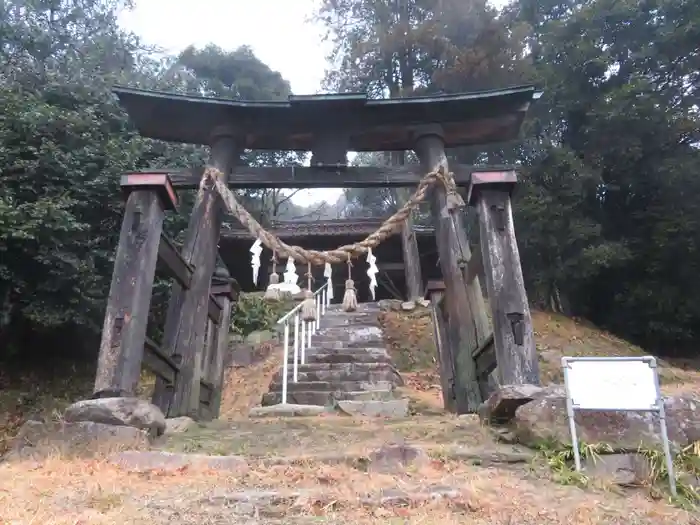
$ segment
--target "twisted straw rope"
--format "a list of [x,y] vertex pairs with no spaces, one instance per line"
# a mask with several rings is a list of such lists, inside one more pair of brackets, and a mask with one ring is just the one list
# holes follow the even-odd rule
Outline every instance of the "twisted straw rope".
[[456,186],[452,175],[441,167],[425,175],[421,180],[416,190],[406,203],[374,232],[360,242],[341,246],[333,250],[325,251],[307,250],[301,247],[288,245],[274,235],[266,231],[244,207],[239,203],[234,194],[225,183],[223,173],[215,167],[206,166],[199,188],[200,196],[207,188],[207,181],[211,181],[228,209],[253,236],[258,239],[269,249],[286,257],[291,257],[297,262],[319,266],[326,263],[337,264],[365,254],[389,237],[401,231],[404,223],[410,214],[425,198],[430,187],[437,182],[443,184],[449,197],[460,206],[464,204],[456,190]]

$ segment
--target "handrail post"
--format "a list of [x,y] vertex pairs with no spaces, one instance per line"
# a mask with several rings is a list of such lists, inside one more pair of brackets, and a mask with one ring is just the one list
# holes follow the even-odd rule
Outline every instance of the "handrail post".
[[[313,321],[308,321],[307,324],[307,330],[306,328],[308,340],[307,341],[307,349],[311,347],[312,333]],[[304,357],[305,359],[305,354]]]
[[284,352],[283,371],[282,394],[282,404],[287,404],[288,384],[288,369],[289,347],[289,322],[287,319],[284,324]]
[[297,313],[294,317],[294,350],[293,373],[293,381],[294,383],[298,382],[298,372],[299,350],[300,343],[299,336],[299,314]]
[[315,299],[316,307],[316,318],[314,324],[314,334],[317,332],[320,326],[321,306],[320,295],[317,295]]
[[301,321],[301,336],[300,343],[301,345],[300,350],[301,354],[300,362],[301,364],[305,364],[305,356],[306,334],[306,322],[302,320]]

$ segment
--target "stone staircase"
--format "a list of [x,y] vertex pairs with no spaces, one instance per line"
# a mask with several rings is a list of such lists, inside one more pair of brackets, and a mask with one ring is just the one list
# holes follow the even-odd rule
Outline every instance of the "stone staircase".
[[[363,415],[404,416],[408,410],[408,400],[398,398],[394,388],[403,384],[402,378],[392,365],[390,356],[386,350],[378,320],[380,309],[377,303],[362,303],[356,312],[344,312],[339,305],[331,305],[321,320],[321,327],[313,337],[311,347],[306,350],[306,363],[298,367],[298,382],[293,383],[293,356],[290,350],[287,404],[334,408],[348,413]],[[262,406],[279,405],[282,401],[282,369],[274,377],[269,390],[262,398]]]

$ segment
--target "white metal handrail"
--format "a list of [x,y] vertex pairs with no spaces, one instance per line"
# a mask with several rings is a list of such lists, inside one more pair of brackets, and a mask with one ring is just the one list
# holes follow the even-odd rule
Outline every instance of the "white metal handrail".
[[290,321],[294,325],[293,354],[293,383],[298,382],[298,365],[306,363],[306,351],[311,345],[311,337],[319,330],[321,317],[325,315],[329,304],[328,281],[313,293],[316,306],[316,319],[312,321],[303,321],[300,317],[302,303],[299,304],[278,320],[277,325],[282,324],[284,332],[283,339],[284,353],[282,387],[282,404],[286,404],[288,395],[289,351]]

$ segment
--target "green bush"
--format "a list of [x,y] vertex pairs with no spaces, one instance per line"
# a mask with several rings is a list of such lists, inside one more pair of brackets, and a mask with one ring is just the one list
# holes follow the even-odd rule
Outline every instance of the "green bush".
[[234,308],[232,315],[231,328],[232,332],[240,335],[245,336],[255,331],[266,330],[271,328],[277,320],[274,310],[270,303],[266,302],[260,294],[241,294]]
[[264,293],[260,292],[241,294],[235,306],[232,314],[231,331],[244,337],[253,332],[265,330],[274,330],[276,322],[284,315],[297,305],[297,301],[291,299],[271,302],[263,300]]

